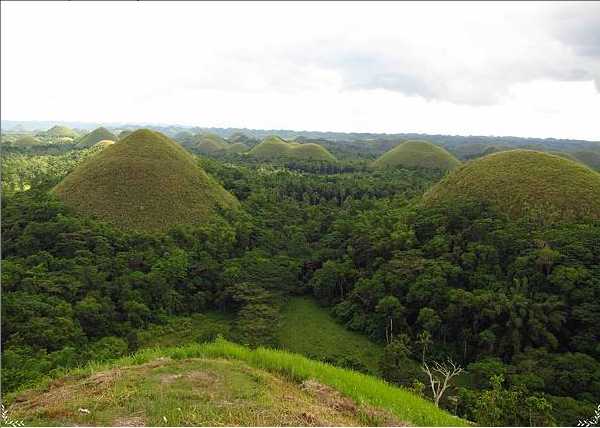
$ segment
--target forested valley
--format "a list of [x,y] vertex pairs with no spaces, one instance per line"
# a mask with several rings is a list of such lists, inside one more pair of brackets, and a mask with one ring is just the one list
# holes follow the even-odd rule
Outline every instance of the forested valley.
[[[443,170],[422,167],[370,168],[370,161],[382,153],[366,152],[360,144],[322,142],[339,160],[323,161],[277,157],[266,159],[222,150],[209,153],[198,150],[185,137],[178,140],[197,156],[196,163],[240,202],[240,210],[220,210],[217,218],[204,224],[174,226],[165,231],[126,230],[108,222],[75,214],[51,190],[81,163],[94,157],[103,147],[83,147],[67,140],[18,149],[2,143],[2,391],[18,391],[49,375],[93,361],[107,361],[138,351],[158,332],[196,342],[209,342],[220,336],[248,347],[290,348],[292,339],[282,340],[283,315],[294,302],[313,302],[315,312],[305,312],[308,319],[323,311],[342,328],[363,337],[380,350],[374,362],[349,348],[335,353],[337,337],[331,337],[331,352],[303,351],[309,357],[379,377],[429,399],[434,399],[424,364],[451,361],[463,369],[440,398],[439,405],[454,414],[481,425],[572,425],[585,415],[593,415],[600,396],[600,221],[590,216],[557,221],[533,211],[517,219],[483,200],[469,197],[426,206],[422,196],[448,174]],[[248,139],[249,148],[259,143]]]

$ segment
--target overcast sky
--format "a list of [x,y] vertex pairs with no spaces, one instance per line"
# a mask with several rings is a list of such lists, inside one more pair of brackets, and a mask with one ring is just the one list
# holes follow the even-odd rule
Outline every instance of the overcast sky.
[[278,128],[301,130],[380,132],[415,132],[472,135],[506,135],[600,140],[600,3],[357,3],[235,3],[83,2],[37,3],[3,2],[1,8],[1,119],[112,122],[150,122],[221,127]]

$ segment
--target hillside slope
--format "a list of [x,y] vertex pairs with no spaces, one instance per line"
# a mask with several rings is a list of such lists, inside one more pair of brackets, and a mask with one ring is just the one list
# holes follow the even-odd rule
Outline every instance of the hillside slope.
[[219,208],[230,208],[238,206],[238,201],[200,168],[193,157],[184,149],[164,135],[157,132],[142,129],[107,147],[81,164],[55,187],[54,191],[64,203],[78,213],[110,222],[120,228],[127,229],[164,231],[177,224],[201,224],[211,218]]
[[211,154],[216,152],[225,150],[229,147],[229,143],[224,139],[215,134],[206,133],[202,134],[199,134],[193,137],[193,146],[197,149],[202,153],[207,154]]
[[13,420],[22,419],[28,425],[127,425],[131,426],[226,425],[254,426],[395,425],[465,426],[466,422],[437,408],[433,404],[402,389],[391,386],[376,378],[313,361],[295,354],[261,348],[253,350],[218,339],[212,343],[175,348],[146,350],[111,364],[93,365],[69,372],[64,376],[46,382],[31,390],[12,394],[7,397],[8,413]]
[[496,153],[467,163],[451,173],[424,195],[424,205],[431,206],[461,198],[475,199],[489,203],[497,209],[513,218],[528,216],[541,217],[547,220],[600,219],[600,175],[582,164],[554,155],[536,151],[519,149]]
[[398,166],[405,167],[415,167],[431,169],[437,169],[446,171],[451,170],[460,165],[460,161],[443,148],[426,141],[410,140],[402,143],[385,153],[372,163],[374,167],[379,169]]
[[80,135],[79,134],[70,128],[65,126],[56,125],[46,131],[45,134],[49,136],[62,137],[76,138]]
[[119,139],[114,134],[104,127],[100,127],[81,137],[77,141],[76,148],[87,148],[92,146],[99,142],[105,140],[116,141]]

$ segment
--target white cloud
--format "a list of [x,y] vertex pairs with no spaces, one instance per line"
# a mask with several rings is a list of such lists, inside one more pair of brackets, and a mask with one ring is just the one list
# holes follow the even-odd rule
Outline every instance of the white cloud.
[[511,135],[600,139],[600,122],[595,117],[600,109],[600,48],[598,42],[600,11],[597,4],[501,3],[231,3],[155,2],[101,3],[2,3],[2,118],[20,119],[163,122],[199,125],[384,132],[424,132]]

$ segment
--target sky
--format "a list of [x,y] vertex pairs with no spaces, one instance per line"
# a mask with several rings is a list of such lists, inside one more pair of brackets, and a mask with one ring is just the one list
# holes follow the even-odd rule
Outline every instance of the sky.
[[494,3],[324,2],[221,2],[1,2],[1,114],[3,120],[34,120],[178,124],[196,126],[353,132],[454,134],[568,138],[600,140],[600,2],[569,3],[523,2]]

